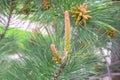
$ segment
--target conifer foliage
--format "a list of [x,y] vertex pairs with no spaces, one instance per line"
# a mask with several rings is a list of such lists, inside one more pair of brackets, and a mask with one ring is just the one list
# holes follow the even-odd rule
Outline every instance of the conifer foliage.
[[[116,35],[120,33],[116,27],[114,18],[111,15],[119,10],[119,6],[114,4],[114,2],[107,0],[102,0],[98,2],[93,0],[38,0],[0,0],[0,80],[72,80],[76,79],[83,80],[87,80],[92,77],[106,72],[105,66],[104,55],[94,53],[101,48],[106,46],[106,41],[110,41],[116,37]],[[11,34],[10,21],[18,22],[17,20],[33,22],[38,25],[30,31],[20,30],[13,30]],[[8,57],[15,54],[19,57],[16,59],[12,59]],[[46,30],[46,34],[42,33],[42,29]],[[7,21],[6,23],[3,16],[7,17]],[[17,16],[17,19],[10,19]],[[101,45],[104,41],[105,45]],[[31,24],[29,22],[29,27]]]

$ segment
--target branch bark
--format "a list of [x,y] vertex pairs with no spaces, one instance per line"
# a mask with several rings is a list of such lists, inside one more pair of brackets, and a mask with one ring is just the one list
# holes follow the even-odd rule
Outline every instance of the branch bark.
[[60,65],[60,66],[55,73],[54,72],[53,79],[51,80],[58,80],[58,78],[62,72],[64,68],[69,61],[71,54],[72,53],[68,53],[68,55]]
[[14,0],[10,0],[10,12],[8,16],[8,21],[3,32],[2,33],[1,35],[0,33],[0,41],[3,39],[8,29],[12,15],[13,9],[13,4]]

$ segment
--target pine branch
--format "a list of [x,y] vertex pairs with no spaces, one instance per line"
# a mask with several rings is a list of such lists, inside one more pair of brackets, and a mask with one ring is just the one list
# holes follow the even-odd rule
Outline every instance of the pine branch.
[[[61,64],[60,65],[60,66],[56,72],[53,77],[53,80],[57,80],[61,73],[64,68],[69,61],[71,55],[70,52],[70,30],[71,32],[70,23],[69,13],[67,10],[64,15],[65,17],[65,46],[64,50],[65,48],[63,59]],[[53,52],[56,52],[55,46],[54,49],[51,48]]]
[[8,21],[2,34],[0,34],[0,41],[3,39],[7,31],[11,20],[13,9],[14,0],[10,0],[10,12],[8,17]]
[[68,53],[69,56],[66,56],[68,57],[63,60],[63,63],[60,64],[60,66],[54,74],[53,76],[53,80],[58,80],[58,78],[62,72],[66,65],[69,61],[70,58],[70,53]]
[[59,76],[64,68],[67,62],[67,60],[65,60],[60,66],[57,71],[54,75],[53,78],[53,80],[57,80]]

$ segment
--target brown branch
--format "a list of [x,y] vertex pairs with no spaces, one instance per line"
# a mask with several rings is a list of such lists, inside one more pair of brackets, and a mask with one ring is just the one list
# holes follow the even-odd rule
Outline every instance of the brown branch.
[[8,21],[2,34],[0,34],[0,41],[3,39],[6,33],[6,32],[8,29],[12,15],[13,9],[13,1],[15,0],[10,0],[10,12],[8,17]]
[[60,65],[60,66],[55,73],[54,72],[53,79],[51,80],[57,80],[61,73],[64,68],[68,62],[70,58],[70,53],[68,53],[68,55],[63,61]]

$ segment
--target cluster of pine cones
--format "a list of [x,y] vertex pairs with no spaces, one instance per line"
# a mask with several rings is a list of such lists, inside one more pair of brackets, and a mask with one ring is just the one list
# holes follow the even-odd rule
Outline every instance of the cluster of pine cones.
[[76,25],[80,24],[79,23],[83,26],[86,26],[86,22],[87,20],[93,18],[88,14],[92,12],[89,10],[87,10],[87,4],[84,4],[82,5],[74,7],[71,11],[70,9],[70,13],[72,14],[72,17],[76,19],[75,24]]

